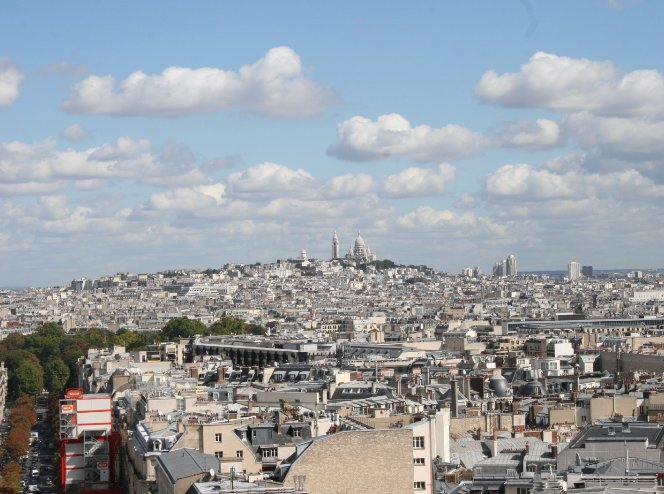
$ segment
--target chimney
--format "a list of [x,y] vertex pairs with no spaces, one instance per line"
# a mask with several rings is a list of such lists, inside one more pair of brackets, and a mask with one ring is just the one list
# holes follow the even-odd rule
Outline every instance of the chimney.
[[225,375],[226,367],[224,366],[217,366],[217,378],[215,382],[220,383],[225,381]]
[[452,376],[450,382],[451,386],[450,390],[451,396],[451,409],[450,411],[452,419],[458,417],[458,399],[457,382],[455,376]]
[[471,391],[470,378],[469,376],[465,376],[463,377],[462,386],[462,392],[468,399],[471,395]]
[[495,457],[498,453],[498,441],[495,432],[494,432],[489,442],[489,446],[491,454],[491,457]]

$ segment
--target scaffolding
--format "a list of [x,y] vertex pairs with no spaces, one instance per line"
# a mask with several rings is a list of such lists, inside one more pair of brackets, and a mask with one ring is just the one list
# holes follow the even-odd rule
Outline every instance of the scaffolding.
[[74,439],[77,437],[76,410],[76,399],[61,399],[59,403],[60,405],[60,439]]
[[109,482],[110,453],[109,444],[106,429],[100,430],[85,430],[83,433],[83,440],[84,446],[83,451],[84,457],[85,479],[86,483]]

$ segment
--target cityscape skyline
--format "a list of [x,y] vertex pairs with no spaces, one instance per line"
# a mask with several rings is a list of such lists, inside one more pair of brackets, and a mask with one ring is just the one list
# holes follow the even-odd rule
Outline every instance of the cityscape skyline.
[[664,14],[661,2],[599,1],[578,3],[478,2],[400,4],[370,1],[357,5],[201,2],[196,10],[172,1],[160,2],[157,18],[152,1],[132,6],[131,15],[106,3],[40,4],[41,15],[36,16],[33,2],[8,5],[0,24],[0,284],[6,286],[56,286],[78,276],[122,272],[151,272],[187,266],[203,268],[229,263],[267,262],[294,257],[304,248],[311,258],[330,258],[330,234],[337,231],[341,257],[359,230],[380,258],[403,264],[423,264],[452,274],[474,265],[489,273],[496,259],[514,254],[520,272],[553,269],[564,271],[571,260],[597,267],[662,267],[661,245],[664,240],[664,150],[661,139],[664,92],[664,64],[657,48],[664,40],[658,21]]

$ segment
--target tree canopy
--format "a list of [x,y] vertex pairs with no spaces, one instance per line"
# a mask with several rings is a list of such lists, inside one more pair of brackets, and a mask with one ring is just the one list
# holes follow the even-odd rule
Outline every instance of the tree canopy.
[[204,335],[208,328],[200,321],[183,317],[178,317],[170,320],[162,329],[161,334],[165,341],[171,341],[180,338],[190,338],[197,334]]

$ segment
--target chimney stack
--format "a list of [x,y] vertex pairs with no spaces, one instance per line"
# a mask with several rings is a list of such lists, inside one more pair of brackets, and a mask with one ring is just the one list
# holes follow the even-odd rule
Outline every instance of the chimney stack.
[[452,376],[450,381],[451,387],[450,391],[451,395],[451,407],[450,413],[452,418],[458,417],[458,397],[457,382],[455,376]]

